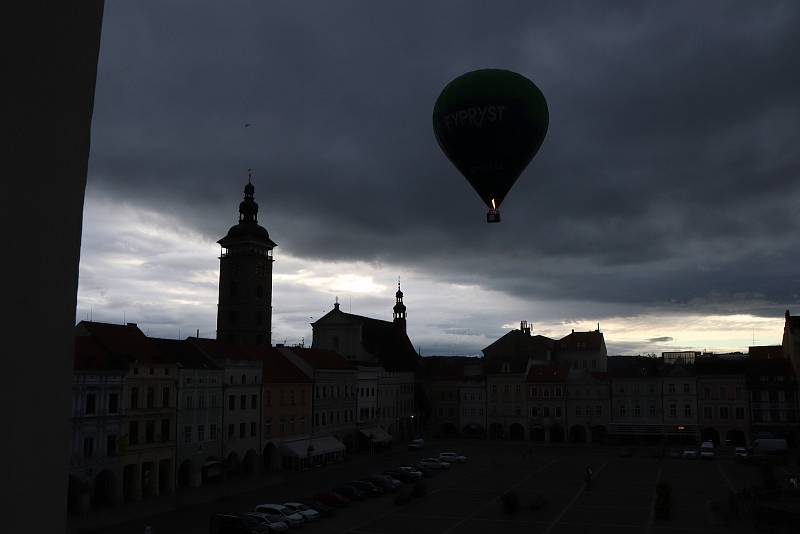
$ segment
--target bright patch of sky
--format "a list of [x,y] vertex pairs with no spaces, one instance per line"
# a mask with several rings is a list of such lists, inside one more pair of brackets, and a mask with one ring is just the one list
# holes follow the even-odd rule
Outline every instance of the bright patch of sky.
[[[311,323],[329,311],[337,297],[344,311],[391,321],[398,275],[401,279],[407,307],[409,337],[423,354],[474,355],[510,329],[519,327],[520,319],[532,322],[534,333],[559,338],[574,330],[594,330],[598,324],[604,333],[609,354],[631,354],[677,350],[746,351],[750,344],[780,344],[784,318],[765,318],[747,314],[715,315],[668,313],[611,304],[560,300],[530,302],[479,286],[449,283],[431,274],[386,264],[311,260],[282,254],[279,247],[275,252],[273,283],[273,343],[311,343]],[[76,320],[90,319],[115,323],[136,322],[148,335],[175,338],[201,333],[205,338],[215,336],[219,247],[213,240],[194,231],[170,215],[113,200],[90,191],[86,200]],[[228,229],[220,228],[220,237]]]

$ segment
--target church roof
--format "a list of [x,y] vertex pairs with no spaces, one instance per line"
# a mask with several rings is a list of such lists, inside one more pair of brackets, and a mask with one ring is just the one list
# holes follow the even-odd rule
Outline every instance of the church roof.
[[362,346],[366,351],[376,357],[384,368],[389,371],[417,371],[419,358],[408,336],[398,325],[393,322],[342,312],[337,305],[332,310],[311,325],[315,325],[330,321],[341,321],[361,324]]

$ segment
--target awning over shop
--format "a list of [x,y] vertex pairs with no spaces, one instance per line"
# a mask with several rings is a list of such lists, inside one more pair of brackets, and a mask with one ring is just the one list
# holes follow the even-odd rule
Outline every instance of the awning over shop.
[[373,443],[387,443],[392,441],[392,436],[380,427],[369,427],[360,429],[360,431],[364,436],[373,441]]
[[319,438],[299,440],[281,443],[281,449],[283,454],[300,458],[307,458],[309,455],[309,447],[311,447],[311,456],[315,456],[342,451],[346,449],[345,445],[332,436],[319,437]]

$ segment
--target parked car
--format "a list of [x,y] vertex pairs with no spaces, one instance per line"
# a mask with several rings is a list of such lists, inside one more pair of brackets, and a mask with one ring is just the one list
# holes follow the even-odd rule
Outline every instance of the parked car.
[[683,450],[682,454],[682,458],[687,459],[696,459],[697,457],[697,449],[694,447],[688,447]]
[[467,457],[463,455],[453,452],[443,452],[439,454],[438,460],[448,463],[464,463],[467,461]]
[[422,479],[425,473],[416,466],[410,465],[403,465],[398,467],[398,470],[410,474],[416,480]]
[[750,461],[751,455],[747,448],[743,447],[735,447],[734,451],[734,455],[735,461],[740,463],[744,463]]
[[418,450],[423,448],[424,446],[424,439],[420,438],[418,438],[410,441],[408,445],[408,449],[411,450]]
[[366,480],[372,483],[381,488],[385,491],[389,491],[393,492],[398,490],[402,484],[400,481],[387,475],[383,474],[375,474],[366,478]]
[[418,473],[418,476],[408,471],[401,470],[397,469],[398,470],[390,470],[384,471],[384,474],[393,478],[394,479],[404,483],[412,482],[422,477],[422,473]]
[[713,459],[715,456],[715,449],[713,441],[706,441],[701,444],[700,451],[700,459]]
[[298,513],[303,517],[304,521],[308,522],[317,521],[321,519],[321,514],[316,510],[309,507],[302,503],[298,502],[289,502],[282,504],[291,511]]
[[269,528],[269,532],[284,532],[289,529],[289,525],[284,521],[283,521],[281,516],[270,514],[255,512],[249,512],[247,515]]
[[270,528],[245,514],[216,514],[210,517],[210,528],[209,532],[212,534],[267,534]]
[[256,506],[254,511],[278,516],[292,528],[296,528],[300,527],[304,524],[304,520],[303,516],[290,510],[286,507],[280,504],[262,504]]
[[323,491],[315,494],[314,498],[324,504],[336,508],[343,508],[349,506],[351,501],[345,496],[333,491]]
[[316,511],[322,516],[327,516],[332,514],[335,510],[335,508],[329,505],[323,503],[317,499],[312,497],[308,498],[298,498],[293,501],[303,504]]
[[413,466],[414,469],[421,473],[423,478],[429,478],[435,475],[438,471],[424,465],[417,461]]
[[378,497],[383,495],[385,491],[374,484],[368,481],[362,480],[354,480],[346,483],[346,484],[355,488],[363,493],[367,497]]
[[343,485],[333,489],[334,492],[339,494],[343,496],[352,501],[358,500],[362,500],[366,497],[361,491],[353,486],[349,485]]
[[450,469],[450,463],[434,458],[424,458],[418,462],[427,468],[432,469]]

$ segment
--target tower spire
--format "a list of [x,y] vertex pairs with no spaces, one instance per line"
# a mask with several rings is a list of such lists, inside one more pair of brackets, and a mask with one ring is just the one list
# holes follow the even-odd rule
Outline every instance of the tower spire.
[[403,293],[400,286],[400,279],[398,276],[398,288],[396,294],[396,302],[393,308],[393,320],[405,333],[406,329],[406,307],[403,302]]

